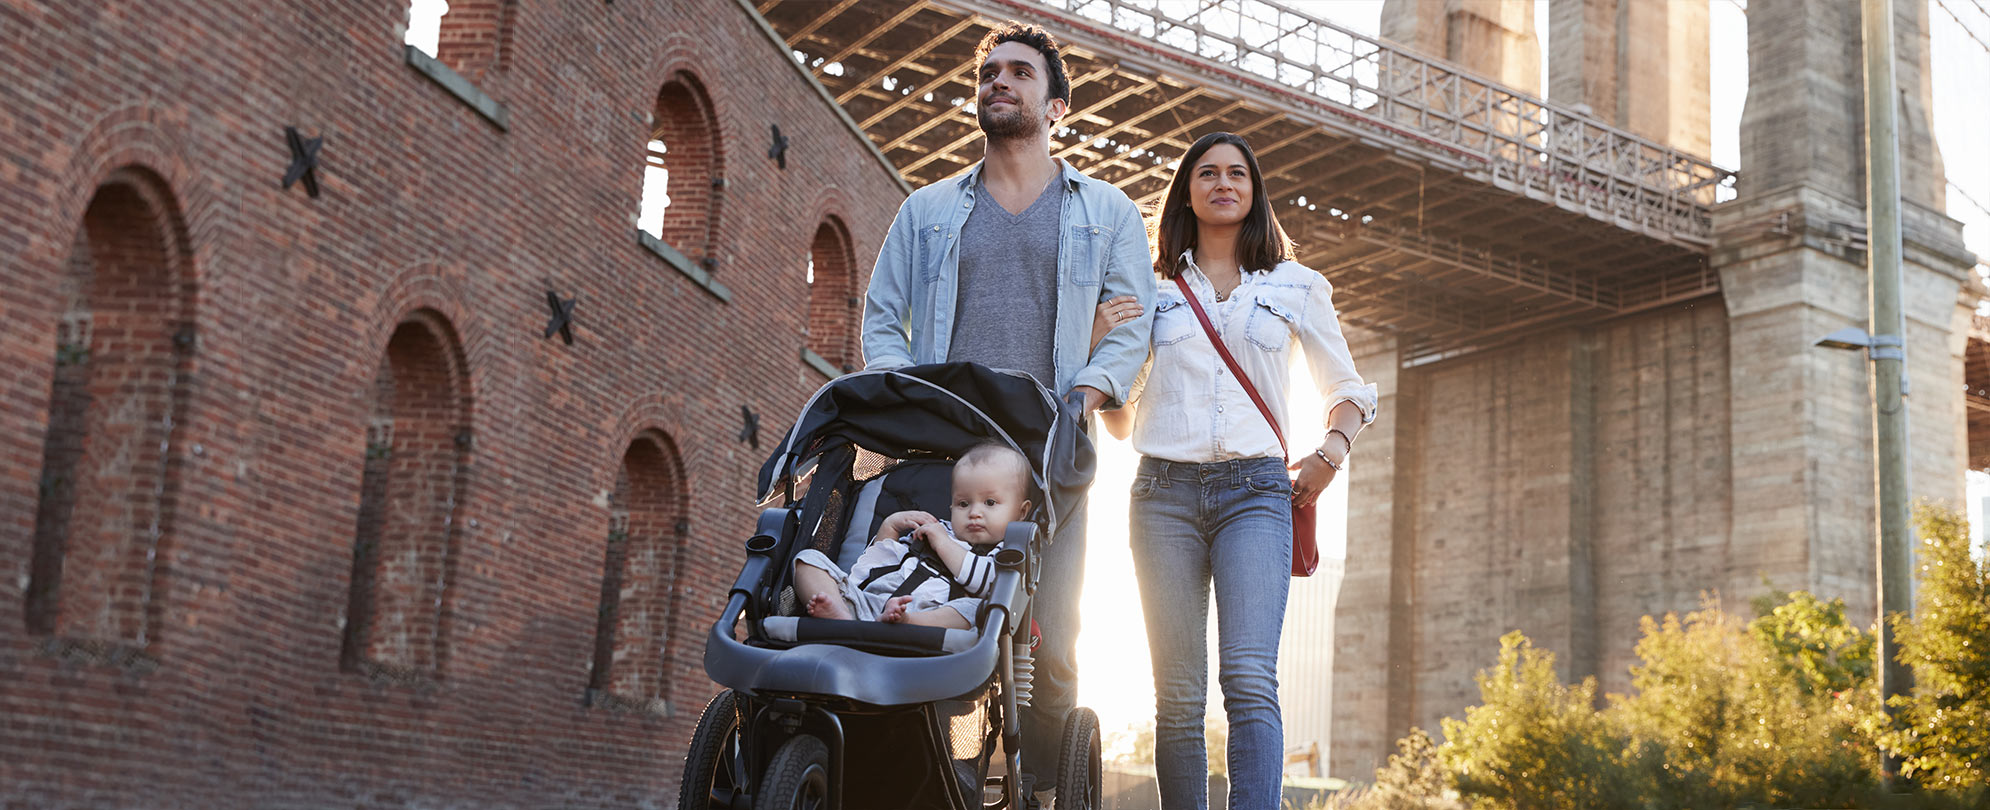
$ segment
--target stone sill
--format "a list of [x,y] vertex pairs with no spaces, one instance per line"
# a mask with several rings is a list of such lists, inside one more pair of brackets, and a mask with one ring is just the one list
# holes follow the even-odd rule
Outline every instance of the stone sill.
[[817,372],[823,375],[826,379],[833,380],[841,376],[845,373],[817,353],[805,347],[800,352],[803,362]]
[[661,258],[700,287],[723,303],[730,303],[732,293],[724,285],[712,278],[711,274],[676,250],[645,231],[637,230],[638,241],[644,247]]
[[476,85],[453,70],[412,45],[405,45],[406,62],[413,68],[430,79],[495,125],[498,129],[508,131],[508,116],[505,107],[480,90]]

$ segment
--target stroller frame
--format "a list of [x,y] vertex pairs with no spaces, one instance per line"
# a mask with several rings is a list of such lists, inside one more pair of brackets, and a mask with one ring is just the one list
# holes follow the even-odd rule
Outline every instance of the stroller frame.
[[[944,394],[983,422],[980,433],[1029,454],[995,419],[943,385],[954,374],[998,378],[1012,376],[975,367],[934,366],[851,374],[820,389],[761,476],[764,496],[784,495],[779,505],[762,510],[754,535],[745,543],[746,560],[706,641],[705,671],[725,689],[706,708],[685,763],[679,810],[811,807],[842,809],[852,768],[847,719],[860,725],[924,729],[924,756],[946,772],[938,790],[955,810],[1032,807],[1021,773],[1021,709],[1027,697],[1030,663],[1027,638],[1030,608],[1050,534],[1034,519],[1013,521],[992,556],[998,570],[976,627],[965,631],[870,622],[785,617],[792,636],[784,641],[769,636],[769,612],[791,574],[794,556],[810,543],[831,508],[855,513],[855,504],[821,495],[822,488],[851,484],[845,474],[863,438],[823,441],[803,432],[824,397],[863,384],[869,375],[895,375],[884,384],[919,389],[923,398]],[[1059,771],[1087,784],[1060,786],[1064,807],[1096,805],[1099,783],[1097,719],[1088,709],[1076,709],[1067,718]],[[1040,453],[1031,460],[1033,482],[1044,496],[1036,517],[1055,519],[1047,468],[1059,425],[1073,436],[1076,428],[1062,421],[1069,410],[1029,381],[1052,420]],[[977,786],[960,769],[958,730],[950,749],[942,709],[964,707],[980,714],[984,735],[973,768]],[[816,462],[815,479],[806,499],[797,500],[793,482],[806,459]],[[994,739],[1000,738],[1006,775],[985,776]],[[735,639],[733,629],[742,618],[750,633],[746,642]],[[1000,784],[1001,797],[989,804],[983,790]],[[919,789],[931,796],[930,773]],[[1082,467],[1089,478],[1089,446]]]

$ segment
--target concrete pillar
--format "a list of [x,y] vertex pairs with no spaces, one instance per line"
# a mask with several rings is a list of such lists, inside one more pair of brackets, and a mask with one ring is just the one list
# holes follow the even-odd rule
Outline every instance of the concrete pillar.
[[[1717,208],[1714,265],[1720,272],[1729,321],[1733,510],[1725,593],[1740,599],[1761,591],[1765,576],[1774,586],[1845,598],[1851,615],[1865,621],[1874,614],[1873,438],[1867,362],[1862,354],[1814,347],[1814,340],[1839,327],[1867,325],[1859,5],[1829,0],[1755,0],[1749,7],[1750,88],[1742,125],[1739,199]],[[1925,2],[1898,2],[1896,29],[1903,99],[1900,131],[1911,454],[1912,495],[1960,506],[1967,437],[1961,391],[1963,347],[1974,296],[1964,289],[1973,259],[1961,248],[1959,225],[1941,214],[1943,180],[1927,122]]]
[[1595,665],[1593,532],[1596,502],[1587,481],[1594,449],[1595,348],[1583,334],[1566,331],[1507,348],[1412,368],[1401,368],[1393,340],[1358,342],[1357,366],[1382,389],[1383,413],[1363,435],[1359,465],[1352,470],[1346,567],[1335,622],[1334,718],[1329,774],[1366,781],[1411,726],[1437,733],[1440,719],[1478,701],[1473,674],[1493,662],[1500,634],[1519,628],[1539,645],[1557,652],[1563,678],[1590,676]]
[[1540,47],[1535,28],[1533,3],[1498,0],[1384,0],[1379,31],[1382,37],[1427,55],[1454,63],[1471,72],[1529,94],[1540,94]]
[[1412,472],[1417,465],[1414,425],[1421,422],[1413,375],[1401,372],[1399,347],[1394,336],[1347,328],[1356,366],[1366,379],[1377,385],[1381,396],[1377,419],[1361,433],[1358,458],[1350,468],[1345,562],[1335,610],[1331,734],[1328,747],[1327,774],[1357,780],[1369,780],[1407,726],[1411,682],[1408,627],[1415,488]]
[[1708,0],[1550,0],[1549,97],[1557,102],[1586,105],[1599,120],[1701,157],[1711,155],[1709,79]]

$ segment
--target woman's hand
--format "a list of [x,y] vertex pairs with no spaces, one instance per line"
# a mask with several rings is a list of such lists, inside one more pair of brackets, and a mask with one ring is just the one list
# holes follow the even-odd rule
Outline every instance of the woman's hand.
[[1294,482],[1293,502],[1299,506],[1307,506],[1313,504],[1319,496],[1332,482],[1338,472],[1314,453],[1307,453],[1300,460],[1289,465],[1288,470],[1296,469],[1300,472]]
[[1144,311],[1133,296],[1120,296],[1101,302],[1096,309],[1091,341],[1091,350],[1095,351],[1097,346],[1104,336],[1118,326],[1139,317]]

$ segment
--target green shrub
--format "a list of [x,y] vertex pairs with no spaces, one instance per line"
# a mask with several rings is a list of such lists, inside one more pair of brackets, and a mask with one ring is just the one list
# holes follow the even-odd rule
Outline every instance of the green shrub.
[[1870,711],[1871,636],[1845,626],[1842,601],[1821,602],[1807,594],[1780,594],[1756,602],[1757,618],[1745,624],[1712,601],[1681,619],[1669,613],[1663,620],[1644,619],[1637,652],[1642,663],[1632,668],[1634,695],[1613,697],[1605,719],[1643,747],[1658,770],[1649,774],[1667,806],[1686,807],[1848,807],[1872,791],[1877,760],[1872,740],[1858,733],[1862,712]]
[[[1966,522],[1952,511],[1923,507],[1918,511],[1919,547],[1916,613],[1892,619],[1900,653],[1916,675],[1910,693],[1892,700],[1893,718],[1880,712],[1875,675],[1875,636],[1847,619],[1843,600],[1824,601],[1806,592],[1769,593],[1752,601],[1754,619],[1736,617],[1711,598],[1698,611],[1642,620],[1630,695],[1609,695],[1607,708],[1597,710],[1593,679],[1566,686],[1555,674],[1554,657],[1515,632],[1502,637],[1497,663],[1477,675],[1482,703],[1441,722],[1446,742],[1432,749],[1428,735],[1413,730],[1369,787],[1328,803],[1348,810],[1408,810],[1454,806],[1451,796],[1474,808],[1692,810],[1719,808],[1990,808],[1990,564],[1971,557]],[[1881,792],[1879,747],[1898,754],[1921,792],[1900,795]]]
[[1891,617],[1901,658],[1913,667],[1912,692],[1893,698],[1894,721],[1880,737],[1889,750],[1903,756],[1903,772],[1927,790],[1972,791],[1981,796],[1990,784],[1990,565],[1971,558],[1967,522],[1956,512],[1923,505],[1917,508],[1916,521],[1920,539],[1917,557],[1917,598],[1913,617]]
[[1476,676],[1484,703],[1467,709],[1463,720],[1444,718],[1442,726],[1447,742],[1438,749],[1438,758],[1461,794],[1476,806],[1584,810],[1642,807],[1639,797],[1649,793],[1622,760],[1628,742],[1594,708],[1595,683],[1589,679],[1572,686],[1561,684],[1555,673],[1553,653],[1537,649],[1517,630],[1502,637],[1498,664]]

